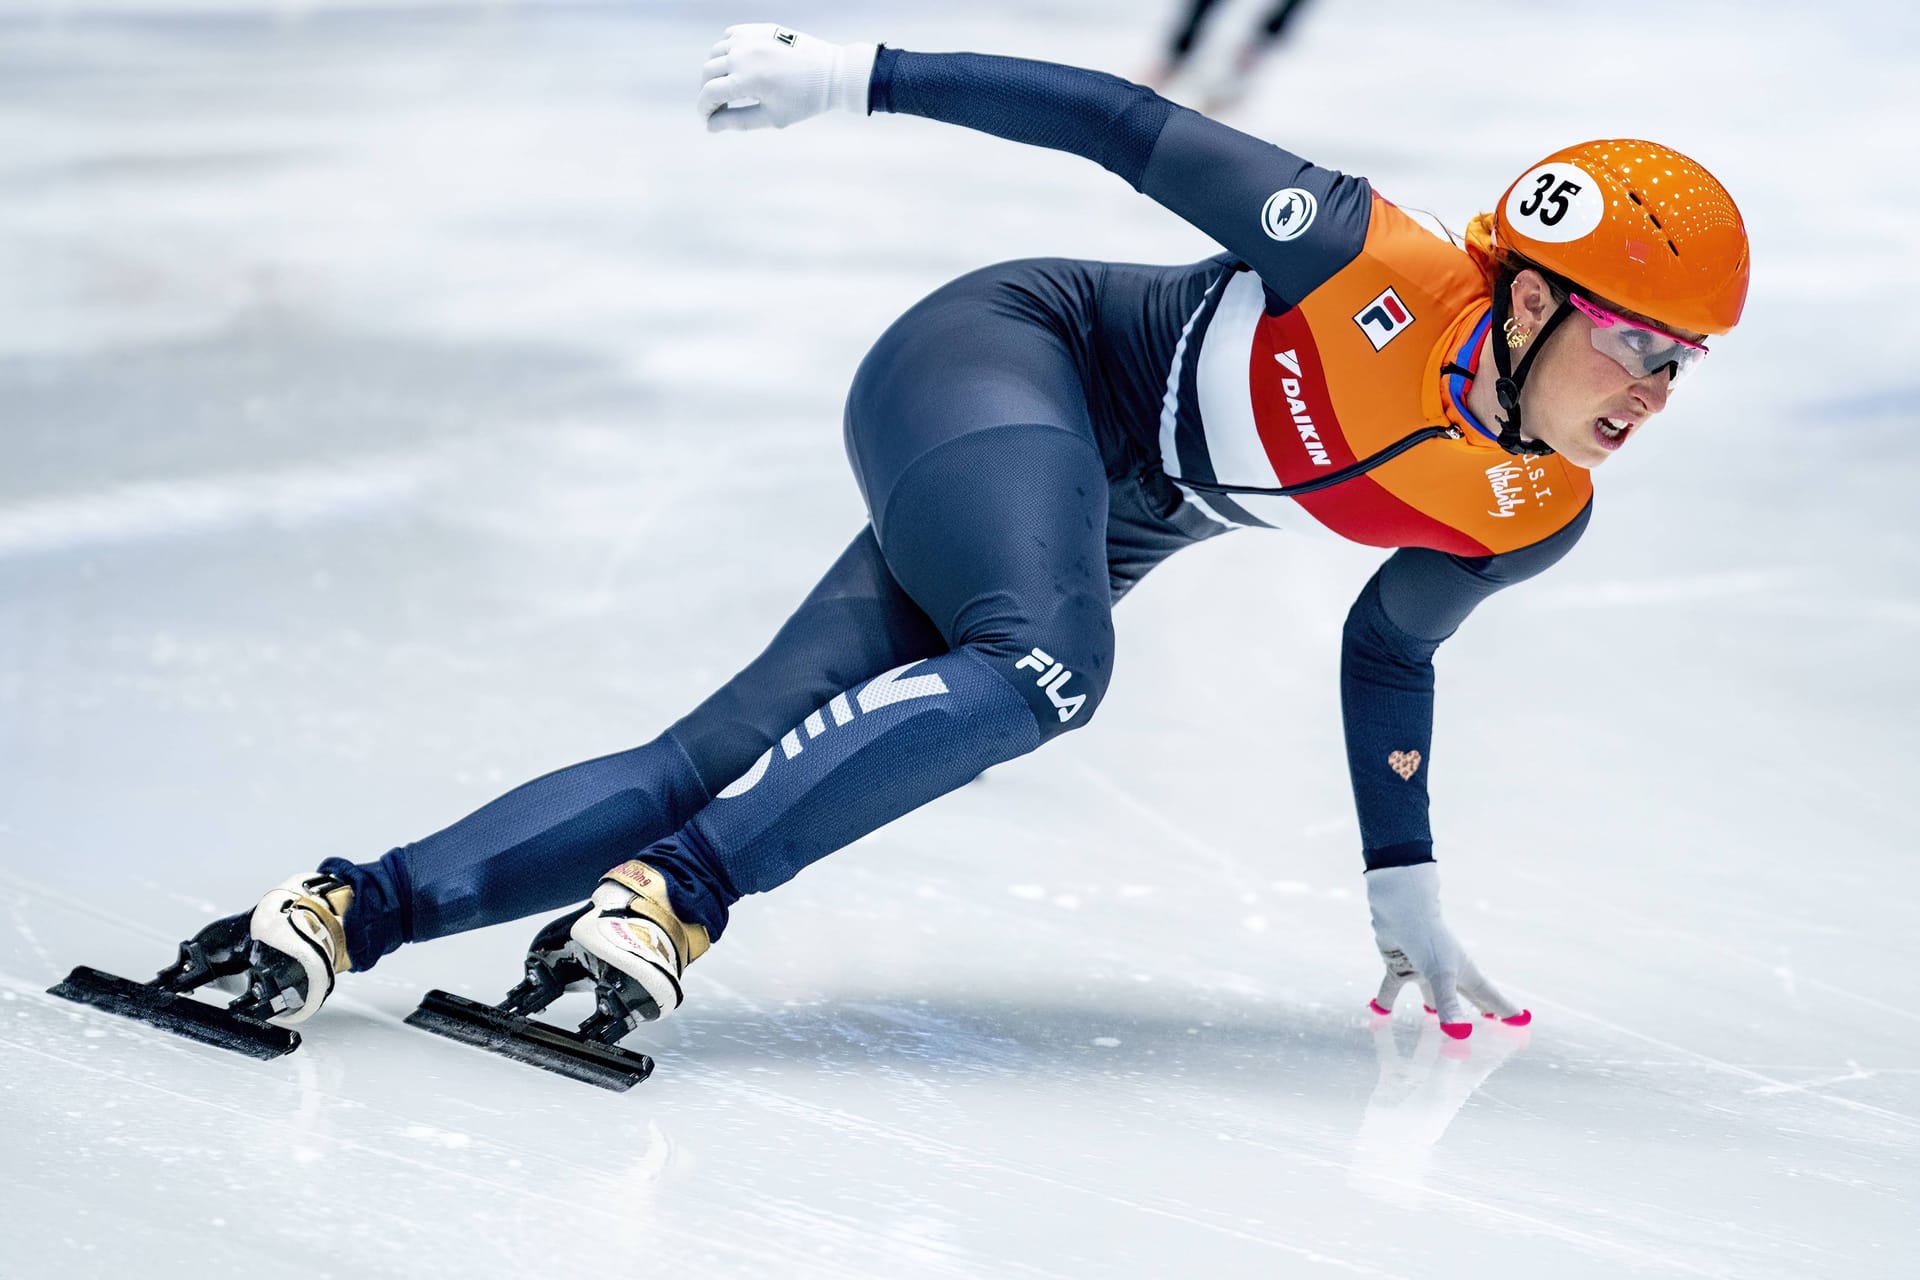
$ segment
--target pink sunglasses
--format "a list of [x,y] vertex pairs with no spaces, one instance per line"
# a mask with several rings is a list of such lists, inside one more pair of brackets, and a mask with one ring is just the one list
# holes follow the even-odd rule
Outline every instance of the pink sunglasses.
[[1650,376],[1665,368],[1670,369],[1670,381],[1676,381],[1707,354],[1707,348],[1663,329],[1627,317],[1597,304],[1577,293],[1569,292],[1569,299],[1576,308],[1594,323],[1590,336],[1595,349],[1610,357],[1636,379]]

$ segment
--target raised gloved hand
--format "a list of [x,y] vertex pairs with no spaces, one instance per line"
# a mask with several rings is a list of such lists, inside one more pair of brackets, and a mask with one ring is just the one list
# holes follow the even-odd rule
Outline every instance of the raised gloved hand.
[[773,24],[730,25],[704,65],[698,105],[710,131],[785,127],[832,109],[867,113],[869,86],[879,46],[872,43],[837,45]]
[[1376,942],[1386,966],[1386,976],[1370,1007],[1378,1014],[1389,1014],[1402,987],[1411,981],[1418,984],[1429,1012],[1437,1012],[1443,1032],[1456,1039],[1464,1039],[1472,1032],[1471,1014],[1462,995],[1489,1016],[1514,1026],[1528,1025],[1532,1014],[1509,1001],[1478,970],[1446,925],[1440,913],[1437,864],[1429,862],[1406,866],[1379,868],[1366,873],[1369,904]]

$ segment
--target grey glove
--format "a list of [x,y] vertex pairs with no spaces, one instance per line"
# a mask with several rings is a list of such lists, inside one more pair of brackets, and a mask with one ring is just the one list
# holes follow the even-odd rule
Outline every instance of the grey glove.
[[1445,923],[1440,912],[1437,864],[1429,862],[1406,866],[1381,868],[1365,873],[1373,929],[1387,971],[1376,998],[1369,1004],[1376,1014],[1389,1014],[1402,987],[1416,981],[1429,1011],[1438,1014],[1443,1032],[1457,1040],[1470,1036],[1474,1023],[1462,996],[1490,1016],[1515,1027],[1529,1024],[1532,1014],[1512,1003],[1480,973]]

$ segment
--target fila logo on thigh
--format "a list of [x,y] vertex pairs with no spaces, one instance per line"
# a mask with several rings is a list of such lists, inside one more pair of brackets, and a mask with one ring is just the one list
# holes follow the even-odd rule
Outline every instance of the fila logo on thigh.
[[1036,647],[1015,665],[1015,670],[1031,669],[1042,673],[1036,680],[1037,685],[1047,693],[1050,701],[1058,711],[1059,720],[1063,723],[1071,720],[1087,701],[1087,695],[1081,693],[1063,698],[1061,690],[1073,674],[1044,651]]
[[[897,703],[947,694],[950,690],[938,673],[915,675],[906,674],[921,663],[913,662],[894,669],[872,679],[851,698],[844,692],[835,696],[826,706],[815,710],[801,724],[784,735],[778,745],[784,757],[790,761],[804,752],[803,736],[809,741],[853,722],[857,717]],[[744,795],[760,782],[770,767],[775,752],[769,747],[743,775],[717,794],[715,799],[731,799]]]

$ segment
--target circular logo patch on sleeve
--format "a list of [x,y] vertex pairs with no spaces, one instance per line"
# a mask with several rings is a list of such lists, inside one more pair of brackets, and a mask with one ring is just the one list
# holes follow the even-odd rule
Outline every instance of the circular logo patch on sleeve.
[[1262,209],[1262,223],[1265,234],[1277,241],[1284,242],[1296,239],[1307,231],[1315,219],[1317,212],[1317,198],[1307,189],[1293,187],[1277,191],[1268,198]]

